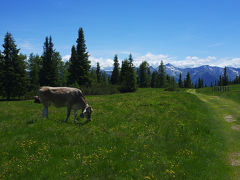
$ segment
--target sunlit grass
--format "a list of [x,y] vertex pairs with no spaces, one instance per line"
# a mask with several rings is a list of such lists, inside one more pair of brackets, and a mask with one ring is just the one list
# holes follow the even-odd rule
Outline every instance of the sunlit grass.
[[[227,179],[229,170],[225,162],[225,140],[221,133],[221,123],[211,115],[211,111],[195,96],[185,92],[167,92],[160,89],[141,89],[136,93],[119,94],[104,96],[87,96],[87,101],[94,109],[92,121],[82,126],[73,124],[73,114],[67,123],[63,123],[66,112],[65,108],[58,109],[54,107],[49,108],[49,119],[41,119],[41,105],[35,104],[31,101],[5,102],[0,102],[0,179],[26,179],[43,178],[82,179],[86,178],[97,179],[186,179]],[[85,121],[79,118],[79,122]]]

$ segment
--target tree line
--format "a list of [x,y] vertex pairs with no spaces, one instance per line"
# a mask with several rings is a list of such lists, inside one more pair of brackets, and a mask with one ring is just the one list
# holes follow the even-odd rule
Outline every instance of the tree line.
[[[143,88],[164,88],[167,90],[173,90],[178,87],[181,88],[200,88],[204,87],[202,78],[194,86],[191,80],[189,71],[184,79],[180,72],[178,82],[172,77],[166,74],[164,65],[162,60],[157,71],[151,72],[150,66],[147,61],[143,61],[138,68],[134,66],[132,54],[121,62],[121,68],[117,55],[114,56],[113,63],[113,70],[111,76],[108,76],[105,71],[101,71],[101,66],[98,61],[96,69],[91,67],[85,41],[83,29],[79,28],[78,33],[78,37],[76,41],[76,45],[73,45],[71,49],[71,56],[68,62],[63,62],[60,53],[54,49],[53,41],[51,36],[45,38],[42,55],[35,54],[31,53],[27,59],[27,56],[20,53],[20,49],[17,46],[14,39],[11,34],[7,32],[4,38],[3,48],[3,52],[0,51],[0,97],[9,99],[14,98],[31,97],[37,93],[40,86],[68,86],[82,88],[86,94],[108,94],[118,92],[132,92],[136,91],[138,87]],[[227,75],[226,67],[225,67],[223,76],[219,77],[218,85],[225,85],[229,83]],[[233,82],[235,83],[239,83],[239,78],[238,75]]]

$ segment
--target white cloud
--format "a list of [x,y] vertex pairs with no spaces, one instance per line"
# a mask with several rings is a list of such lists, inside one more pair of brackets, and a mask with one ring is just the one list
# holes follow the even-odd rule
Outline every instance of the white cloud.
[[223,46],[225,44],[221,42],[216,42],[218,43],[214,43],[207,46],[211,48],[212,47],[216,47]]
[[[190,67],[190,68],[197,67],[204,65],[216,66],[221,67],[229,66],[232,67],[236,67],[240,68],[240,58],[217,58],[214,56],[208,56],[204,58],[202,58],[195,56],[188,56],[183,59],[177,59],[177,57],[161,54],[157,54],[147,53],[147,54],[143,56],[139,56],[135,57],[133,55],[134,62],[133,62],[136,67],[138,67],[143,61],[147,61],[151,66],[156,67],[161,63],[162,60],[164,64],[165,64],[169,63],[177,67],[183,68]],[[91,65],[92,67],[96,67],[97,62],[99,62],[101,68],[108,68],[113,66],[113,59],[109,58],[98,58],[91,56],[89,58],[90,62],[91,60]],[[70,56],[71,55],[65,55],[67,56],[63,56],[63,61],[65,61],[69,60]],[[119,59],[120,65],[122,60],[120,60]]]
[[62,57],[62,60],[65,62],[69,60],[71,56],[72,55],[66,55]]
[[19,46],[20,48],[26,50],[31,51],[35,50],[34,46],[28,41],[25,41],[19,44]]
[[89,59],[91,62],[91,66],[96,67],[97,62],[99,62],[101,68],[103,68],[112,67],[113,65],[113,59],[107,58],[109,59],[97,58],[96,58],[92,56],[90,56]]

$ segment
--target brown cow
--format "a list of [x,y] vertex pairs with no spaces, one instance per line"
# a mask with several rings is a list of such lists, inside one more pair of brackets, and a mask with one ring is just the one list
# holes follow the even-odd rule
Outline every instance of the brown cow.
[[52,87],[44,86],[39,89],[39,97],[37,96],[34,97],[35,101],[33,102],[38,103],[42,103],[44,107],[43,106],[42,112],[42,116],[48,118],[48,105],[53,104],[57,107],[62,107],[66,106],[67,108],[67,113],[65,121],[66,123],[68,119],[72,108],[74,111],[74,123],[76,123],[77,111],[82,108],[82,112],[80,116],[81,117],[86,117],[89,122],[91,119],[92,107],[87,104],[81,90],[77,89],[78,88],[62,87]]

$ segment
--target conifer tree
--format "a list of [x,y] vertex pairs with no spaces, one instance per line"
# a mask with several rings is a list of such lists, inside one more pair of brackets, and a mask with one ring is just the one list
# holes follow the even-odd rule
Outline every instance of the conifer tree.
[[29,79],[30,83],[29,85],[30,91],[33,91],[36,95],[38,88],[39,90],[40,85],[39,80],[39,74],[41,62],[41,57],[37,55],[35,55],[32,53],[31,53],[28,60]]
[[68,80],[67,81],[69,86],[70,86],[78,82],[77,79],[78,81],[78,74],[77,69],[78,71],[77,64],[78,64],[77,59],[77,55],[75,46],[73,45],[71,49],[71,56],[69,60],[68,76]]
[[40,85],[43,86],[45,85],[50,86],[57,86],[58,84],[58,71],[57,67],[58,65],[58,61],[55,57],[55,50],[53,49],[53,45],[51,35],[49,39],[47,36],[44,43],[42,59],[42,64],[40,70]]
[[196,87],[200,88],[203,88],[204,86],[203,79],[199,78],[198,81],[198,86]]
[[86,46],[84,37],[84,33],[82,28],[80,28],[78,32],[78,38],[76,42],[77,42],[76,51],[76,56],[77,54],[76,61],[77,77],[76,81],[77,81],[79,85],[86,85],[90,84],[90,81],[88,75],[89,75],[89,71],[91,66],[90,65],[90,61],[88,60],[89,54],[88,56],[88,52],[86,52]]
[[178,84],[179,88],[183,88],[182,76],[180,72],[179,77]]
[[1,81],[2,87],[2,95],[6,97],[9,99],[12,97],[19,97],[23,95],[26,91],[26,85],[27,81],[26,76],[26,66],[25,62],[26,56],[19,54],[19,49],[18,49],[12,36],[10,33],[6,33],[4,40],[3,48],[4,48],[2,61],[1,63],[2,69],[1,67],[2,75],[1,74],[2,83]]
[[99,62],[97,62],[96,74],[97,76],[97,83],[100,83],[101,75]]
[[159,66],[159,71],[158,69],[159,75],[159,87],[161,88],[165,87],[166,83],[166,78],[165,67],[163,63],[163,61],[161,61],[161,64]]
[[186,79],[184,81],[184,87],[187,88],[191,88],[192,86],[190,75],[189,71],[186,76]]
[[222,76],[220,75],[219,77],[218,86],[222,86],[223,85]]
[[158,74],[155,70],[152,74],[151,79],[151,87],[153,88],[157,88],[158,86]]
[[150,69],[149,64],[145,61],[144,61],[140,64],[139,69],[139,87],[150,87],[151,84],[150,79],[151,79],[150,76],[151,76],[150,73]]
[[224,86],[228,85],[228,78],[227,69],[225,65],[224,72],[222,79],[222,85]]
[[114,84],[118,84],[120,79],[119,68],[118,56],[116,54],[114,57],[114,66],[113,71],[111,77],[111,83]]
[[130,53],[129,57],[130,58],[123,61],[122,62],[121,72],[120,75],[121,85],[120,90],[123,92],[131,92],[136,91],[137,87],[137,83],[136,74],[135,69],[134,71],[133,60],[131,55]]
[[3,61],[3,56],[0,50],[0,97],[3,93],[3,83],[2,85],[3,81],[3,64],[4,66]]

